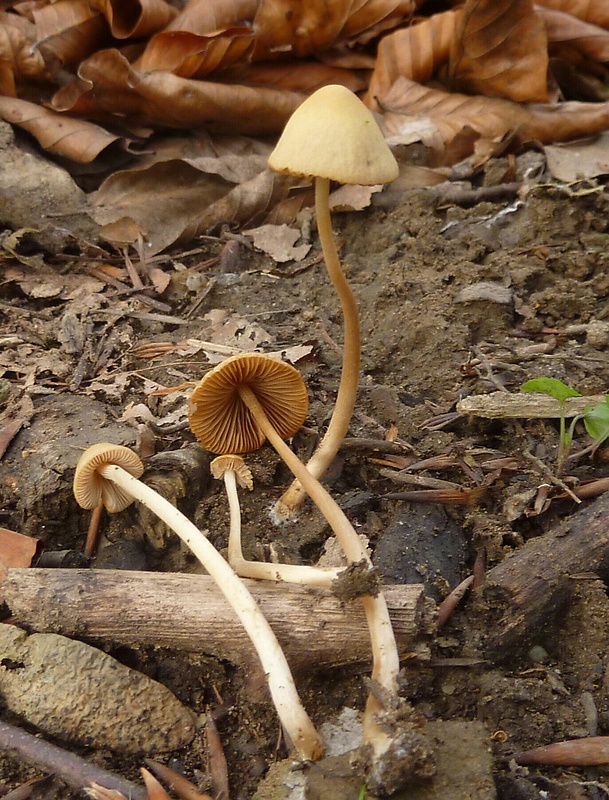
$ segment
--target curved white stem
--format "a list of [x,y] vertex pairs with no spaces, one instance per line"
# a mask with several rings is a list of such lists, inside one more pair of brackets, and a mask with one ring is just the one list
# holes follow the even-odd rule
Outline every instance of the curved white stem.
[[249,591],[230,566],[201,532],[176,508],[156,492],[117,465],[107,465],[99,468],[98,472],[104,478],[114,482],[156,514],[176,533],[193,552],[214,580],[237,615],[249,635],[267,675],[270,690],[278,715],[300,758],[304,760],[317,760],[322,754],[321,740],[300,701],[291,672],[283,651],[273,631]]
[[[357,535],[351,524],[336,502],[281,438],[269,420],[256,396],[248,387],[240,386],[238,390],[242,400],[250,410],[264,434],[326,518],[337,538],[349,562],[358,562],[362,560],[371,563],[365,547]],[[373,658],[373,667],[372,678],[393,694],[397,692],[397,677],[399,670],[399,655],[385,598],[381,592],[376,596],[367,595],[362,598],[371,638]]]
[[230,522],[228,549],[228,562],[239,576],[263,580],[301,584],[318,588],[330,589],[334,580],[338,577],[343,568],[321,568],[304,565],[277,564],[251,561],[245,559],[242,552],[241,529],[241,512],[238,494],[236,475],[234,470],[226,470],[223,475],[229,504]]

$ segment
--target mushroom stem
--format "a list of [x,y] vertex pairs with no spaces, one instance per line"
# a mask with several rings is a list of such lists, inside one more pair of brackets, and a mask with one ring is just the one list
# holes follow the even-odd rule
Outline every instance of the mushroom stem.
[[[326,518],[337,538],[349,562],[358,562],[364,560],[371,565],[370,559],[364,546],[346,516],[332,497],[286,444],[272,425],[254,392],[247,385],[240,385],[237,389],[241,398],[252,414],[261,430]],[[385,599],[381,591],[377,596],[366,595],[362,597],[364,608],[371,637],[373,660],[372,678],[393,694],[397,692],[397,677],[399,670],[399,656],[394,634]],[[378,708],[373,701],[368,701],[367,714],[368,718]]]
[[168,501],[149,487],[117,465],[109,464],[97,469],[100,476],[116,484],[135,499],[144,504],[171,528],[193,552],[211,576],[216,582],[248,633],[257,652],[267,677],[271,694],[279,717],[301,760],[317,760],[322,754],[321,740],[300,701],[289,666],[282,649],[273,631],[249,591],[233,570],[196,526]]
[[[332,230],[329,202],[329,190],[330,182],[327,178],[315,177],[315,206],[318,232],[328,273],[339,297],[344,319],[343,363],[340,382],[335,406],[329,425],[323,438],[306,465],[308,470],[315,478],[320,479],[333,461],[347,432],[355,404],[359,378],[361,351],[359,316],[354,296],[341,267]],[[297,478],[284,493],[275,506],[275,514],[280,521],[291,518],[303,502],[306,493],[301,482]]]
[[236,471],[227,469],[223,476],[229,505],[230,525],[228,548],[228,562],[239,576],[262,580],[283,581],[326,589],[330,589],[333,582],[341,572],[342,568],[323,568],[305,565],[277,564],[250,561],[245,559],[242,552],[241,535],[241,512],[238,494]]

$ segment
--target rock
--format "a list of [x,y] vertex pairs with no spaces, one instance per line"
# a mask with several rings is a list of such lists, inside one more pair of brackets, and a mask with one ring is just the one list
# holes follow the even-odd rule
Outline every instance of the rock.
[[[496,792],[492,772],[492,757],[488,733],[482,723],[465,721],[434,721],[425,725],[425,731],[436,751],[436,773],[433,777],[410,784],[405,788],[392,795],[392,800],[496,800]],[[285,761],[273,765],[252,800],[333,800],[357,800],[363,787],[362,781],[350,774],[349,754],[327,758],[303,770],[294,771],[293,762]]]
[[406,789],[395,794],[392,800],[469,800],[496,800],[496,791],[492,773],[492,756],[489,735],[483,723],[456,720],[430,722],[425,727],[426,734],[435,746],[437,771],[433,777],[417,785],[411,785]]
[[23,631],[11,625],[0,625],[0,696],[8,709],[17,714],[45,733],[73,743],[127,753],[151,755],[180,748],[189,743],[194,735],[194,717],[166,687],[120,663],[108,655],[84,643],[54,634],[36,634],[29,636]]
[[423,583],[428,594],[438,601],[444,596],[446,586],[454,587],[462,580],[467,551],[466,541],[462,530],[446,513],[442,507],[431,505],[425,507],[414,505],[409,508],[399,510],[384,533],[375,551],[374,562],[383,575],[385,582],[402,584]]

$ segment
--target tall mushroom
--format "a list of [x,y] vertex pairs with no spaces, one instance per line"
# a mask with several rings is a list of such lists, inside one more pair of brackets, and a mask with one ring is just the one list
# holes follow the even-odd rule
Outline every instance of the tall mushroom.
[[329,589],[342,571],[340,568],[324,568],[305,565],[280,564],[250,561],[243,557],[241,530],[241,511],[238,493],[238,486],[251,489],[253,484],[252,474],[241,456],[233,454],[219,455],[211,462],[210,469],[214,478],[224,480],[229,506],[230,521],[228,547],[228,562],[239,576],[262,580],[282,581]]
[[[328,521],[350,563],[363,562],[373,569],[366,549],[347,518],[333,498],[298,458],[284,441],[295,433],[305,420],[308,407],[308,399],[306,387],[298,371],[288,364],[258,353],[245,353],[228,358],[206,374],[195,388],[190,399],[189,420],[191,429],[205,448],[217,454],[246,452],[260,448],[267,438]],[[373,661],[372,679],[379,684],[392,696],[396,694],[399,655],[384,595],[380,592],[374,596],[368,594],[361,597],[371,637]],[[367,705],[364,723],[366,739],[378,753],[386,746],[386,736],[378,726],[374,716],[379,707],[372,696]]]
[[136,499],[145,505],[171,528],[193,552],[216,583],[244,626],[256,650],[269,683],[269,688],[280,719],[292,743],[302,760],[315,760],[323,754],[321,740],[300,701],[291,672],[283,651],[273,631],[246,586],[203,534],[171,503],[138,479],[143,472],[143,464],[134,452],[123,446],[101,443],[88,448],[81,457],[76,468],[73,487],[75,498],[81,507],[92,510],[102,501],[109,512],[119,512]]
[[[353,92],[341,85],[329,85],[318,90],[300,105],[288,121],[276,147],[269,158],[269,166],[280,173],[315,178],[315,206],[318,232],[329,276],[339,296],[344,318],[344,337],[342,373],[334,411],[325,435],[307,464],[308,471],[318,479],[322,476],[334,458],[347,431],[355,403],[360,371],[360,333],[358,312],[353,294],[341,267],[332,231],[329,203],[330,180],[345,184],[377,185],[393,181],[398,175],[398,166],[372,114]],[[302,486],[296,479],[274,507],[276,516],[280,521],[292,518],[306,496]]]

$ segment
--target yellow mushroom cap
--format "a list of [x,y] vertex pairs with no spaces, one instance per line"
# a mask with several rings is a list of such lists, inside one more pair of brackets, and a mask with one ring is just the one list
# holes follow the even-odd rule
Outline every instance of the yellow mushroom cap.
[[111,481],[101,476],[98,472],[99,468],[108,465],[120,466],[134,477],[139,478],[145,469],[142,462],[135,452],[124,446],[108,443],[98,443],[88,448],[82,455],[77,465],[74,477],[73,488],[74,495],[81,508],[90,509],[96,508],[101,502],[111,514],[121,511],[133,502],[133,497]]
[[210,471],[215,479],[222,479],[227,471],[234,471],[237,483],[241,488],[253,489],[253,477],[251,471],[241,456],[233,454],[221,455],[212,460],[210,464]]
[[303,102],[290,117],[278,142],[268,161],[269,167],[281,173],[301,176],[317,176],[347,184],[377,185],[393,181],[399,175],[399,168],[372,113],[353,92],[341,85],[328,85],[316,91]]
[[195,388],[190,399],[189,421],[191,429],[203,446],[212,452],[224,454],[249,452],[262,446],[267,439],[239,395],[239,385],[249,387],[263,407],[272,425],[283,439],[290,438],[303,424],[308,411],[308,397],[306,387],[298,371],[290,365],[265,355],[256,353],[245,353],[228,358],[206,374]]

